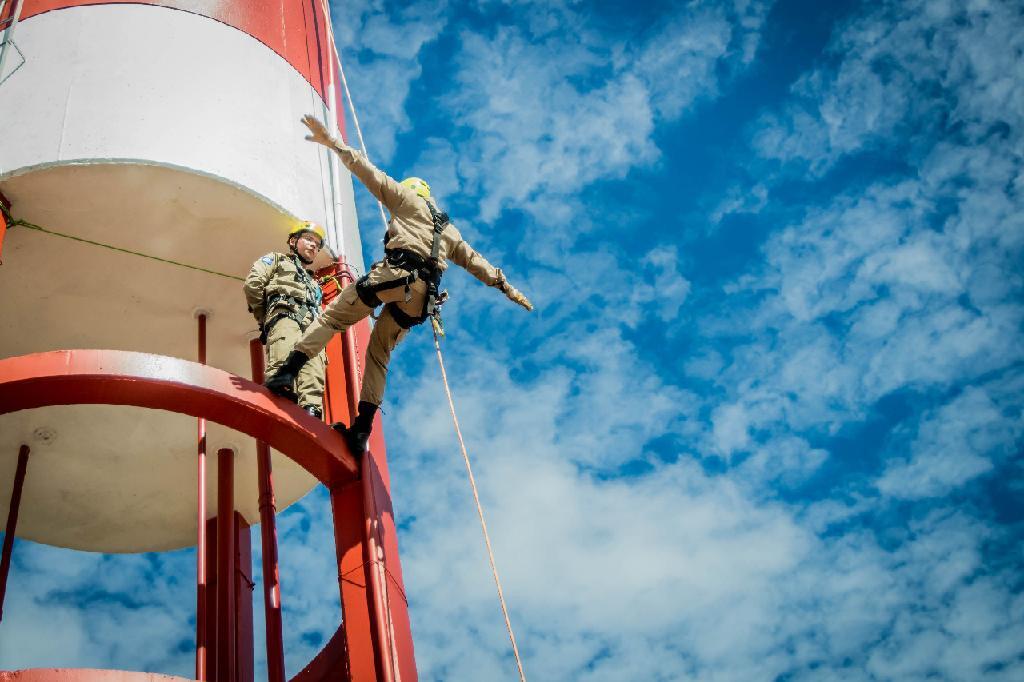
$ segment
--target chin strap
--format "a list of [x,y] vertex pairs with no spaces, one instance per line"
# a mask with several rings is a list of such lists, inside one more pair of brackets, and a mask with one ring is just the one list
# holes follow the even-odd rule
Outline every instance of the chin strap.
[[315,258],[307,261],[306,259],[302,257],[294,246],[290,246],[290,250],[293,256],[304,264],[308,266],[314,262]]

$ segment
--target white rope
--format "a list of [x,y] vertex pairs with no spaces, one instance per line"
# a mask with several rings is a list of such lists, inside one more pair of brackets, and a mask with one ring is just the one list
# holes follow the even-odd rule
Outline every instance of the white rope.
[[434,330],[434,342],[443,382],[455,428],[474,498],[485,542],[492,573],[497,589],[498,596],[517,666],[521,682],[526,682],[526,677],[510,620],[509,615],[495,561],[494,555],[470,461],[458,421],[447,377],[440,347],[438,333]]
[[[391,679],[400,679],[400,668],[397,649],[394,645],[395,630],[390,601],[390,591],[388,587],[389,573],[382,557],[374,557],[374,566],[371,570],[380,572],[388,634],[390,638],[386,645],[389,651],[387,661],[390,665],[390,670],[385,670],[385,675]],[[335,55],[338,60],[338,70],[356,127],[358,136],[364,155],[366,155],[366,150],[358,120],[345,77],[339,50],[335,41],[329,7],[326,0],[320,0],[328,28],[330,44],[335,47]],[[383,553],[383,538],[381,537],[379,520],[374,519],[373,532],[375,534],[379,551]],[[378,200],[378,207],[386,231],[387,223],[382,204]],[[354,367],[355,380],[361,382],[359,367]],[[338,120],[332,121],[332,128],[336,128]],[[334,180],[332,176],[332,191],[334,188]],[[375,498],[371,504],[376,508]],[[335,170],[332,157],[332,172]],[[372,486],[369,493],[373,497]],[[353,350],[355,355],[355,344],[353,343]],[[333,61],[331,71],[333,76]]]
[[[355,107],[347,82],[339,50],[338,55],[339,74],[353,119],[361,149],[364,155],[369,159]],[[382,203],[378,199],[377,203],[380,215],[385,231],[388,229],[388,223]]]
[[[510,620],[484,515],[470,461],[458,421],[440,347],[438,335],[435,328],[434,333],[434,342],[443,382],[455,428],[474,498],[483,534],[492,573],[505,623],[518,669],[521,682],[527,682],[524,669]],[[355,107],[346,79],[339,52],[338,57],[339,73],[352,116],[362,152],[369,159]],[[386,230],[388,226],[382,203],[378,201],[381,219]]]

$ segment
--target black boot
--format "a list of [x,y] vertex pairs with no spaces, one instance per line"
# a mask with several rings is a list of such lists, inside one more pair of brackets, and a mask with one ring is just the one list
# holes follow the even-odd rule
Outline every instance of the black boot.
[[347,427],[344,423],[338,422],[332,425],[344,438],[353,455],[358,458],[366,451],[368,438],[372,429],[373,419],[378,409],[378,405],[365,401],[360,401],[358,405],[358,413],[351,427]]
[[289,399],[295,402],[297,398],[294,391],[294,384],[299,372],[309,359],[307,355],[297,350],[293,350],[279,369],[272,375],[266,378],[264,384],[272,393]]
[[321,407],[309,405],[303,408],[306,412],[318,420],[322,420],[323,416]]

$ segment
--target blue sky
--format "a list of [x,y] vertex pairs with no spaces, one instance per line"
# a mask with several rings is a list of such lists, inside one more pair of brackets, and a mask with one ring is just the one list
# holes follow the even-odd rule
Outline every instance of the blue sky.
[[[423,175],[466,237],[538,305],[530,316],[454,269],[447,277],[448,368],[529,678],[550,680],[1018,680],[1024,678],[1024,603],[1022,574],[1024,235],[1024,12],[1013,2],[736,2],[334,4],[335,30],[372,158],[395,176]],[[396,514],[422,680],[515,679],[515,670],[426,329],[405,341],[393,364],[385,410]],[[22,543],[17,554],[11,608],[41,614],[54,637],[0,641],[0,667],[91,665],[187,674],[191,667],[192,552],[133,557],[74,556]],[[289,672],[304,666],[339,620],[326,502],[319,491],[280,517]],[[368,262],[379,257],[379,219],[367,193],[356,189]],[[131,647],[117,643],[127,623],[135,637]],[[100,614],[87,624],[80,610],[88,605]]]

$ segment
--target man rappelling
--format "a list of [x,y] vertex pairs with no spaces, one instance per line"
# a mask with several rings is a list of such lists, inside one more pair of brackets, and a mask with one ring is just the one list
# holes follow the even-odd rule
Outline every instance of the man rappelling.
[[385,256],[357,281],[344,289],[307,328],[279,369],[267,378],[265,384],[274,394],[285,395],[309,363],[320,354],[334,334],[369,316],[379,306],[383,306],[370,337],[357,414],[351,426],[338,423],[333,426],[341,432],[354,455],[359,456],[365,451],[373,419],[383,399],[388,365],[393,350],[410,328],[423,322],[433,314],[437,301],[440,280],[449,260],[460,266],[486,285],[498,288],[511,300],[529,310],[533,308],[528,299],[508,283],[503,273],[472,248],[431,197],[429,184],[419,178],[411,177],[399,182],[374,166],[363,154],[332,137],[316,118],[308,115],[301,120],[312,132],[306,139],[323,145],[337,153],[342,162],[391,213],[385,238]]
[[[312,222],[303,222],[290,229],[287,241],[289,248],[289,254],[273,252],[263,256],[254,263],[243,285],[249,311],[254,315],[261,331],[260,341],[266,346],[267,376],[275,373],[286,361],[301,335],[319,315],[322,292],[311,271],[312,262],[323,245],[325,233],[322,227]],[[322,398],[324,391],[325,362],[323,354],[318,351],[292,375],[288,383],[280,382],[277,393],[295,401],[312,416],[322,420]]]

